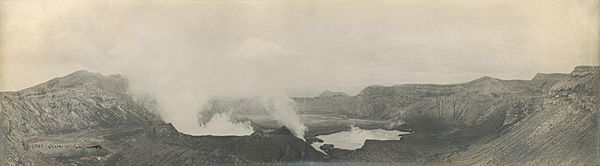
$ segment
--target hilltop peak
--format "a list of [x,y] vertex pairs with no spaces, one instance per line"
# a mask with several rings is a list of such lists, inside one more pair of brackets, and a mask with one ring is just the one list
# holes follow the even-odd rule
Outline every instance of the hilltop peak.
[[477,82],[488,81],[492,81],[497,80],[499,79],[488,76],[484,76],[480,77],[470,82]]
[[121,92],[125,92],[128,88],[128,80],[120,75],[112,75],[106,76],[99,73],[90,72],[86,70],[79,70],[74,72],[63,77],[58,77],[30,88],[24,90],[26,91],[44,89],[48,89],[52,90],[76,88],[93,89],[100,89]]
[[125,78],[118,74],[108,75],[106,76],[100,73],[96,72],[92,72],[85,70],[78,70],[74,72],[63,77],[59,77],[62,79],[73,79],[77,78],[94,79],[125,79]]
[[574,68],[574,69],[571,73],[572,76],[585,76],[593,74],[597,74],[600,73],[600,66],[578,66]]
[[320,98],[324,98],[341,97],[346,97],[351,96],[343,92],[335,92],[327,90],[326,90],[323,92],[318,96],[316,96]]

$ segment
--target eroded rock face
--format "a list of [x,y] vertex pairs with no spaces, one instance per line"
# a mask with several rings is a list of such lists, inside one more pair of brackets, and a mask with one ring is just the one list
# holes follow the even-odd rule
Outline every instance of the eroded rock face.
[[180,133],[171,124],[166,124],[152,111],[129,94],[126,80],[118,75],[108,76],[81,71],[71,74],[18,92],[1,92],[0,97],[0,152],[2,164],[21,162],[28,164],[66,165],[73,164],[92,165],[113,164],[136,165],[154,165],[158,164],[179,165],[221,163],[235,163],[321,161],[323,155],[316,151],[302,140],[294,137],[286,127],[273,132],[240,137],[192,136]]
[[582,77],[594,75],[598,74],[600,71],[600,66],[578,66],[571,72],[571,76],[576,77]]
[[75,131],[90,128],[105,128],[118,126],[124,124],[142,124],[156,122],[160,121],[158,117],[136,103],[128,93],[127,81],[123,78],[117,75],[105,77],[98,74],[83,71],[79,71],[64,77],[55,79],[43,84],[17,92],[4,92],[0,93],[0,117],[2,120],[3,127],[7,128],[28,134],[45,133],[57,133]]
[[555,163],[572,164],[598,164],[598,113],[600,98],[600,71],[598,66],[577,67],[571,74],[537,74],[531,81],[517,80],[502,80],[486,77],[462,84],[440,85],[401,85],[388,87],[374,86],[366,88],[357,96],[343,100],[301,99],[299,105],[312,109],[320,109],[324,112],[344,113],[343,108],[349,116],[370,119],[400,119],[415,130],[416,134],[406,136],[399,142],[368,141],[362,148],[344,156],[345,159],[363,161],[414,162],[431,162],[469,164],[500,165],[522,164],[527,165],[546,165]]
[[29,136],[36,135],[57,134],[70,133],[88,129],[98,129],[118,127],[122,125],[148,125],[158,123],[162,123],[158,116],[148,111],[143,106],[136,103],[128,93],[128,87],[126,79],[118,75],[106,76],[85,71],[78,71],[72,74],[43,83],[20,91],[0,93],[0,126],[4,131],[3,136],[5,140],[3,153],[8,154],[8,162],[32,157],[24,150],[23,139]]
[[[598,66],[576,67],[570,74],[538,74],[531,80],[504,80],[488,77],[483,77],[463,84],[435,85],[414,85],[378,86],[367,87],[356,96],[300,98],[294,98],[299,107],[299,113],[328,113],[345,115],[354,118],[400,121],[414,130],[416,134],[406,136],[400,141],[368,141],[363,148],[337,157],[347,160],[366,161],[414,162],[456,162],[470,164],[548,164],[553,162],[566,161],[571,164],[580,163],[598,163],[591,159],[598,154],[592,149],[597,148],[597,123],[600,82]],[[560,144],[554,148],[551,144]],[[493,147],[504,147],[499,150]]]
[[552,165],[556,164],[579,165],[598,165],[598,119],[600,87],[600,73],[597,67],[577,67],[570,75],[556,82],[540,96],[543,102],[540,107],[518,123],[507,128],[503,134],[494,139],[484,142],[478,142],[465,151],[456,156],[451,160],[467,163],[490,165]]
[[[127,81],[118,75],[107,76],[81,71],[21,91],[0,92],[0,162],[9,164],[19,160],[29,164],[63,165],[75,163],[87,165],[112,164],[160,165],[171,164],[179,165],[221,163],[244,164],[270,162],[330,161],[454,164],[497,165],[549,165],[557,163],[579,165],[598,165],[598,117],[600,97],[600,66],[577,67],[571,74],[538,74],[531,80],[502,80],[489,77],[483,77],[463,84],[374,86],[368,87],[355,96],[345,96],[302,98],[294,98],[301,113],[329,113],[355,118],[404,122],[403,126],[413,129],[415,133],[403,136],[400,141],[366,141],[363,147],[354,151],[343,151],[330,146],[327,157],[316,151],[307,143],[295,137],[285,128],[270,131],[259,131],[249,136],[192,136],[179,133],[172,126],[163,122],[142,103],[132,98],[128,92]],[[66,149],[62,151],[26,148],[33,143],[60,143],[60,141],[102,146],[101,150],[89,149],[87,155],[58,155],[76,153]],[[215,100],[209,108],[213,113],[232,108],[259,114],[262,108],[251,99],[221,101]]]
[[351,96],[343,92],[335,92],[327,90],[325,90],[325,91],[321,93],[321,94],[316,97],[319,98],[338,98],[345,97],[349,97]]
[[489,77],[483,77],[472,81],[461,84],[437,85],[416,85],[376,86],[367,87],[356,96],[332,99],[314,98],[297,98],[300,112],[319,113],[331,113],[340,114],[355,118],[394,121],[400,121],[416,130],[429,132],[448,131],[470,129],[470,134],[463,136],[466,141],[476,139],[481,136],[491,133],[515,123],[540,107],[541,101],[539,97],[542,92],[537,90],[543,85],[537,85],[533,81],[513,80],[501,80]]

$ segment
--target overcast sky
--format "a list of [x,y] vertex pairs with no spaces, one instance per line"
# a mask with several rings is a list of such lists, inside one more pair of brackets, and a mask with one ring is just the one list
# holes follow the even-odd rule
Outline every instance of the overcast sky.
[[464,82],[486,75],[506,79],[530,79],[538,72],[569,72],[577,65],[599,63],[598,0],[535,0],[524,2],[520,0],[492,0],[483,2],[472,0],[443,1],[439,0],[409,0],[362,3],[358,1],[346,1],[319,3],[315,1],[291,2],[266,2],[254,1],[234,2],[188,1],[164,2],[159,1],[119,3],[115,1],[77,2],[0,1],[0,90],[19,90],[81,69],[106,74],[120,73],[127,76],[136,87],[159,93],[163,91],[180,91],[172,95],[187,93],[207,93],[213,95],[246,95],[277,92],[293,96],[313,96],[326,89],[346,92],[353,95],[365,86],[377,84],[386,85],[410,83],[453,83]]

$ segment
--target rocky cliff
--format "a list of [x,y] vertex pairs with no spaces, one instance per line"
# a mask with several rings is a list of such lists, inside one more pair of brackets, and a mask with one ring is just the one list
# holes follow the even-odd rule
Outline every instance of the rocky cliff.
[[113,165],[117,164],[132,165],[153,165],[157,164],[176,165],[222,163],[252,163],[285,161],[289,162],[318,161],[323,159],[323,155],[315,150],[308,144],[290,134],[270,133],[257,133],[251,136],[239,137],[193,136],[180,133],[172,126],[161,121],[147,100],[134,98],[129,91],[127,80],[119,75],[104,76],[100,74],[83,71],[78,71],[64,77],[57,78],[21,91],[0,93],[0,165],[32,164],[37,165]]
[[56,134],[76,132],[88,129],[97,129],[118,127],[122,125],[148,125],[161,122],[158,116],[146,110],[144,106],[137,104],[129,94],[126,79],[118,75],[106,76],[85,71],[79,71],[63,77],[54,79],[44,83],[20,91],[0,93],[0,127],[3,150],[0,154],[6,154],[3,158],[12,161],[29,156],[25,151],[23,144],[23,138],[34,135]]
[[540,96],[539,108],[532,112],[522,120],[508,127],[495,137],[479,141],[464,152],[450,158],[454,162],[460,162],[474,164],[499,165],[515,164],[524,165],[552,165],[556,164],[573,165],[599,165],[599,157],[598,120],[600,108],[600,66],[580,66],[568,75],[563,75],[549,79],[533,80],[538,81],[549,81],[553,82]]
[[[352,118],[403,122],[403,129],[409,128],[417,132],[398,141],[368,141],[363,148],[337,157],[343,160],[359,161],[418,162],[437,162],[441,164],[455,163],[468,164],[502,165],[509,164],[527,165],[550,164],[558,162],[566,164],[598,164],[598,128],[597,124],[599,104],[600,66],[578,66],[571,73],[565,74],[556,73],[550,74],[540,73],[530,80],[505,80],[489,77],[482,77],[465,83],[440,85],[432,84],[415,84],[388,86],[371,86],[364,89],[356,96],[336,95],[332,92],[324,92],[325,96],[293,98],[298,104],[299,112],[311,114],[337,114]],[[254,110],[246,101],[252,99],[243,99],[236,102],[228,101],[229,105],[221,105],[220,109],[233,108],[249,111]]]
[[[373,101],[366,104],[379,109],[374,111],[393,117],[404,118],[406,123],[416,129],[416,134],[405,136],[400,142],[368,141],[362,148],[343,157],[349,160],[368,161],[435,163],[443,165],[453,164],[470,165],[553,165],[557,164],[574,165],[598,165],[599,146],[598,131],[598,119],[600,87],[600,69],[597,65],[577,67],[571,74],[538,74],[530,81],[507,81],[485,77],[464,84],[448,85],[407,85],[388,87],[369,87],[358,98]],[[398,114],[389,114],[395,109]],[[399,98],[405,99],[406,101],[393,100]],[[435,132],[436,128],[444,131]]]
[[2,119],[2,127],[28,134],[49,133],[57,133],[81,130],[91,128],[106,128],[118,126],[124,124],[143,124],[155,122],[160,122],[158,116],[147,111],[145,107],[136,103],[132,97],[128,94],[128,87],[126,79],[118,75],[114,75],[106,77],[96,73],[91,73],[84,71],[79,71],[64,77],[57,78],[42,84],[16,92],[4,92],[0,93],[0,117]]
[[[333,92],[320,96],[308,98],[294,98],[301,113],[312,114],[334,114],[342,117],[395,122],[403,122],[402,127],[412,129],[416,133],[404,136],[401,141],[382,141],[368,140],[362,148],[353,151],[329,150],[334,153],[324,156],[310,147],[306,142],[294,137],[284,128],[272,132],[258,131],[252,135],[239,137],[192,136],[179,133],[170,125],[165,123],[149,108],[147,103],[134,99],[128,91],[127,81],[119,75],[107,76],[81,71],[20,91],[0,93],[0,162],[9,164],[25,163],[57,165],[72,164],[94,165],[105,164],[183,164],[200,163],[207,164],[220,162],[241,164],[271,162],[309,162],[316,161],[413,163],[481,165],[551,165],[556,164],[579,165],[598,165],[599,151],[598,112],[600,108],[600,66],[581,66],[566,74],[538,74],[531,80],[504,80],[488,77],[482,77],[465,83],[441,85],[427,84],[415,84],[388,86],[371,86],[364,89],[356,96],[348,96]],[[204,108],[206,114],[234,110],[240,113],[258,115],[264,114],[264,108],[254,99],[214,100]],[[84,149],[61,148],[72,144],[83,145]],[[60,145],[42,148],[37,145]]]

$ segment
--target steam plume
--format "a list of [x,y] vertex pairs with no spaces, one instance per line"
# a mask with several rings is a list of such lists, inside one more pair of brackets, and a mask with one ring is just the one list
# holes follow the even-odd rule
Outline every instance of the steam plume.
[[210,135],[227,136],[232,135],[236,136],[249,135],[253,133],[254,131],[252,127],[249,122],[233,122],[230,117],[230,114],[223,113],[219,113],[214,115],[208,122],[200,127],[191,134],[194,135]]
[[297,104],[291,99],[286,97],[280,96],[268,96],[263,98],[262,96],[261,101],[264,105],[265,109],[273,119],[277,120],[280,123],[285,126],[297,137],[304,140],[304,134],[307,128],[300,120],[300,118],[296,112]]

